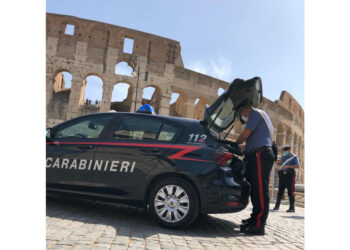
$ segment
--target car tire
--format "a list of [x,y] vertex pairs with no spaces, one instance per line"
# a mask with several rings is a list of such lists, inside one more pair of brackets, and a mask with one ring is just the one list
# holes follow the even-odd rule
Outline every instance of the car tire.
[[151,189],[148,201],[150,215],[162,226],[170,229],[178,228],[185,228],[195,221],[199,213],[199,198],[194,187],[187,181],[183,179],[175,177],[171,177],[157,182]]

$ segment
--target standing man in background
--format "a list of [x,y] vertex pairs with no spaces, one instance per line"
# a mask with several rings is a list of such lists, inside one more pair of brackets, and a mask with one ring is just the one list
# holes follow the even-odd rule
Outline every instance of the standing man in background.
[[273,126],[269,117],[265,111],[253,108],[251,100],[247,99],[239,106],[238,111],[242,125],[246,123],[245,130],[241,133],[236,142],[238,145],[246,141],[245,154],[245,158],[247,161],[247,179],[251,185],[251,201],[253,206],[253,210],[250,218],[242,221],[243,223],[241,226],[240,231],[247,234],[261,235],[265,235],[265,226],[269,211],[269,180],[270,174],[275,158],[272,148],[272,136]]
[[287,188],[288,192],[290,206],[287,212],[295,212],[295,205],[294,207],[295,199],[294,191],[295,183],[295,168],[299,168],[300,164],[297,156],[291,152],[291,146],[288,144],[286,144],[282,147],[283,151],[283,156],[278,160],[277,164],[282,166],[278,173],[279,177],[279,189],[275,206],[273,210],[279,210],[280,203],[284,192],[285,188]]

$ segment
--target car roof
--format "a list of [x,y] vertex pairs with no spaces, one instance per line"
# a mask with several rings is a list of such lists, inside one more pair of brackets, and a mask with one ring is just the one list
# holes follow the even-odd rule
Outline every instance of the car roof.
[[129,112],[99,112],[101,113],[86,114],[88,115],[78,116],[81,117],[95,115],[101,115],[105,114],[112,115],[121,115],[119,114],[134,115],[139,116],[159,118],[166,121],[178,123],[191,125],[194,124],[198,124],[201,122],[198,120],[189,118],[179,117],[170,116],[162,115],[154,115],[145,113]]

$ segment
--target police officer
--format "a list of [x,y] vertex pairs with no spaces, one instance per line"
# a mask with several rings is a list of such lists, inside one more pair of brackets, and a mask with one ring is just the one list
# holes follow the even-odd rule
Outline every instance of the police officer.
[[269,211],[269,194],[268,190],[270,174],[275,158],[272,148],[272,137],[273,125],[268,115],[264,111],[252,107],[252,102],[247,98],[238,108],[239,115],[242,123],[246,125],[244,130],[237,139],[236,143],[239,144],[246,142],[245,151],[245,156],[247,163],[247,178],[251,185],[251,200],[253,208],[250,218],[242,221],[243,223],[240,229],[243,233],[258,235],[265,235],[265,226]]
[[300,164],[297,156],[291,152],[291,146],[288,144],[286,144],[282,147],[283,151],[283,156],[278,160],[277,164],[282,166],[278,173],[279,177],[279,189],[277,198],[274,210],[279,210],[280,203],[284,192],[285,188],[287,188],[288,192],[290,206],[287,212],[295,212],[294,202],[295,202],[294,188],[295,184],[295,168],[299,168]]

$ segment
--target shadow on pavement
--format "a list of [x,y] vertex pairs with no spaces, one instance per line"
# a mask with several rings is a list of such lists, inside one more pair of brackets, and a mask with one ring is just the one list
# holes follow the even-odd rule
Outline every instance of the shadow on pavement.
[[46,216],[62,219],[82,222],[88,224],[100,224],[114,227],[118,235],[137,237],[139,235],[142,239],[160,233],[162,234],[184,236],[195,237],[234,237],[239,235],[239,225],[227,220],[208,215],[200,215],[196,221],[189,227],[185,229],[175,229],[173,230],[160,227],[157,223],[153,221],[150,215],[144,210],[129,206],[103,202],[93,201],[82,199],[65,198],[58,196],[47,195],[46,204]]

